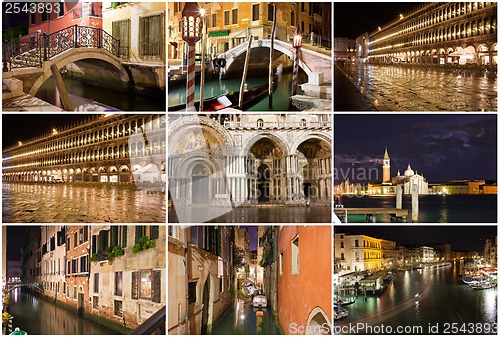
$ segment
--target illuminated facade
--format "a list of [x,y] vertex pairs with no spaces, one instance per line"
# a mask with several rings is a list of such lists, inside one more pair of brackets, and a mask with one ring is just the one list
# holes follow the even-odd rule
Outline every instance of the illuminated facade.
[[214,115],[208,116],[169,116],[169,156],[168,160],[169,188],[172,198],[182,206],[205,205],[211,206],[250,205],[261,203],[290,204],[305,204],[307,199],[312,202],[331,203],[332,155],[331,115],[321,114],[298,115],[294,114],[280,115]]
[[[204,5],[205,13],[207,19],[208,41],[207,49],[212,57],[216,54],[224,52],[246,41],[247,37],[246,30],[251,27],[254,38],[265,39],[271,33],[270,28],[272,24],[272,2],[209,2]],[[278,27],[276,35],[291,38],[297,24],[299,25],[303,34],[313,33],[318,36],[331,39],[331,3],[299,2],[277,2],[276,7],[276,23]],[[181,58],[182,50],[184,43],[180,29],[180,24],[184,2],[168,2],[168,15],[169,59]],[[283,35],[279,31],[287,28]],[[199,41],[197,49],[202,45]]]
[[357,49],[358,57],[368,58],[368,62],[381,63],[403,62],[410,63],[442,64],[457,63],[462,64],[471,63],[483,65],[497,65],[497,2],[441,2],[439,3],[425,3],[406,13],[400,15],[400,17],[384,26],[376,27],[377,31],[357,37]]
[[160,181],[165,179],[166,136],[166,116],[157,114],[146,114],[142,115],[88,115],[80,122],[69,125],[32,139],[20,141],[18,146],[4,149],[3,154],[3,167],[2,178],[3,182],[46,182],[56,179],[61,179],[67,182],[86,182],[121,183],[139,181]]
[[353,272],[367,271],[374,272],[378,271],[382,269],[382,240],[363,235],[348,235],[341,233],[335,233],[334,242],[334,251],[335,261],[339,261],[338,269],[340,276]]

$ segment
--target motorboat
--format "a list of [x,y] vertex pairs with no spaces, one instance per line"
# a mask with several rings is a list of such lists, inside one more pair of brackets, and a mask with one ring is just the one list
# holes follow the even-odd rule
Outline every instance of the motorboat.
[[334,305],[334,319],[336,320],[344,318],[348,316],[348,311],[345,309],[341,307],[343,306]]

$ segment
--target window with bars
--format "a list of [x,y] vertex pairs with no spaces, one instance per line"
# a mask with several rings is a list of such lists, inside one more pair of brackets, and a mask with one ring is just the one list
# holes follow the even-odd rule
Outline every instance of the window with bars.
[[141,58],[150,59],[159,59],[163,57],[163,23],[164,25],[163,13],[158,14],[142,17],[140,18],[139,27],[139,54]]

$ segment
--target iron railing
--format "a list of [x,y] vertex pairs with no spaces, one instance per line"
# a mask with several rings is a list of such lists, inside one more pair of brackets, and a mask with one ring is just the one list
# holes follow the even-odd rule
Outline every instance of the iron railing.
[[154,314],[150,317],[138,327],[130,332],[128,333],[131,335],[166,335],[166,306],[164,306]]
[[123,50],[120,46],[120,40],[115,38],[100,28],[73,25],[53,33],[49,34],[45,33],[30,37],[30,42],[22,42],[18,39],[10,40],[3,44],[3,71],[8,71],[15,68],[36,67],[41,67],[44,60],[47,61],[60,54],[68,50],[75,48],[97,48],[104,49],[118,57],[128,56],[128,50]]

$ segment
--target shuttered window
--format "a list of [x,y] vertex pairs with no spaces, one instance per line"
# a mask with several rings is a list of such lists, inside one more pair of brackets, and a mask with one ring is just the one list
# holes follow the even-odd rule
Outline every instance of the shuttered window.
[[139,53],[141,58],[150,59],[158,59],[162,58],[163,54],[163,36],[164,24],[163,13],[159,14],[142,17],[140,18],[139,27]]
[[128,52],[130,44],[130,19],[124,19],[126,20],[112,21],[112,36],[115,38],[120,40],[120,55],[128,60]]

